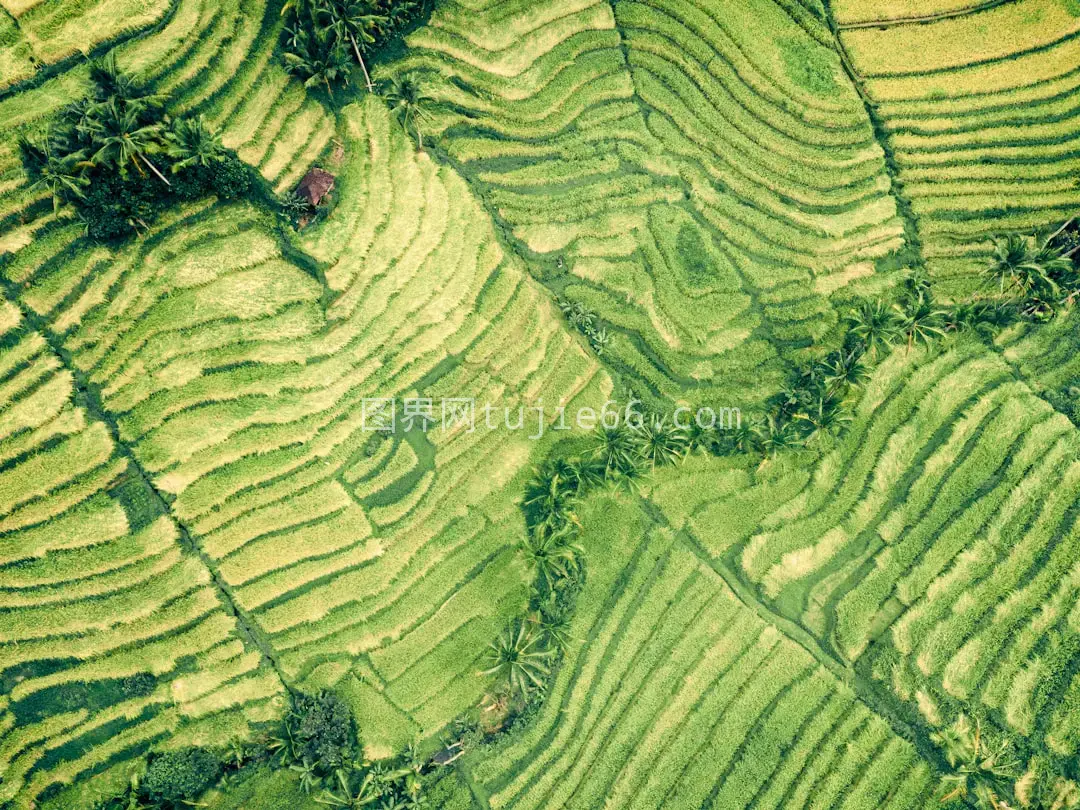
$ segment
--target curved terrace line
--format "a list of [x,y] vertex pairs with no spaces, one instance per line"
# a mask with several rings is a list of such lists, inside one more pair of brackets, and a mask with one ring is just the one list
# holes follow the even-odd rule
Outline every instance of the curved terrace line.
[[1011,3],[1018,2],[1018,0],[988,0],[986,2],[934,14],[858,21],[849,23],[838,24],[839,30],[849,30],[871,28],[884,28],[901,25],[913,25],[931,23],[935,22],[990,10],[997,7]]

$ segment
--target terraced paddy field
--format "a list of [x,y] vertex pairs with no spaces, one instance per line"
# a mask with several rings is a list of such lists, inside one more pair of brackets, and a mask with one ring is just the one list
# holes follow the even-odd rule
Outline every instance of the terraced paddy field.
[[[462,810],[628,808],[747,810],[1080,806],[1080,543],[1080,385],[1077,242],[1075,48],[1080,9],[1073,0],[731,0],[446,0],[415,9],[393,3],[352,4],[409,20],[402,39],[370,47],[355,17],[335,27],[348,84],[294,60],[305,9],[277,0],[0,0],[0,810],[312,809],[323,806]],[[92,240],[93,211],[34,162],[22,139],[52,134],[82,109],[75,133],[98,144],[62,166],[94,187],[110,165],[131,191],[175,184],[169,204],[134,212],[127,238]],[[659,415],[681,406],[741,409],[742,429],[720,433],[655,425],[622,433],[594,429],[603,408],[631,400]],[[429,424],[405,403],[496,405],[495,424]],[[333,188],[319,208],[302,207],[293,191],[314,165],[333,174]],[[183,157],[207,173],[240,172],[242,190],[192,188]],[[991,274],[987,263],[1006,238],[1038,234],[1025,255]],[[510,416],[543,404],[543,438]],[[202,166],[184,135],[197,126],[211,155]],[[378,430],[371,407],[390,402],[393,430]],[[560,432],[559,407],[594,417]],[[99,120],[88,94],[117,115]]]
[[613,333],[609,359],[641,390],[660,395],[752,399],[775,385],[786,363],[835,327],[840,302],[859,289],[889,280],[874,274],[874,260],[901,248],[904,235],[883,157],[858,96],[844,77],[826,25],[805,8],[768,2],[736,3],[721,10],[713,4],[663,0],[653,3],[447,3],[409,40],[410,52],[394,69],[431,71],[430,93],[446,106],[435,125],[449,156],[528,255],[543,268],[548,285],[600,312]]
[[[707,559],[754,592],[757,599],[813,636],[829,655],[876,694],[910,703],[910,720],[933,727],[952,712],[973,706],[1036,750],[1067,758],[1076,752],[1075,616],[1077,428],[1020,380],[1008,360],[978,343],[961,340],[944,352],[897,352],[885,360],[867,385],[847,437],[810,469],[778,469],[749,486],[745,470],[720,471],[721,489],[693,486],[700,497],[686,498],[687,488],[673,481],[659,485],[655,498],[668,520],[689,534]],[[707,463],[700,462],[691,479],[696,485],[713,477]]]
[[[1028,0],[1004,3],[884,3],[844,0],[831,3],[844,48],[894,151],[899,180],[917,218],[923,253],[942,293],[962,298],[978,290],[978,261],[987,255],[992,237],[1007,231],[1029,231],[1072,216],[1080,203],[1080,188],[1076,187],[1078,116],[1075,88],[1080,9],[1072,0]],[[902,17],[931,17],[918,23]]]
[[136,35],[148,28],[163,22],[177,4],[168,0],[5,0],[0,6],[0,29],[3,33],[4,57],[0,62],[0,89],[30,78],[37,72],[63,61],[74,61],[94,50]]
[[45,339],[6,301],[3,306],[2,470],[3,509],[2,534],[3,695],[0,718],[3,735],[3,801],[17,808],[33,807],[33,797],[53,785],[65,785],[91,776],[92,789],[81,784],[77,793],[93,798],[126,781],[131,763],[153,744],[219,744],[281,714],[283,685],[222,601],[211,573],[181,528],[164,512],[132,462],[118,448],[107,426],[75,401],[74,379]]
[[549,693],[544,711],[526,733],[471,763],[471,777],[489,807],[589,807],[604,799],[618,807],[680,808],[935,807],[933,770],[818,659],[739,600],[685,532],[676,532],[627,497],[600,497],[584,513],[584,538],[589,559],[595,561],[571,631],[576,641]]

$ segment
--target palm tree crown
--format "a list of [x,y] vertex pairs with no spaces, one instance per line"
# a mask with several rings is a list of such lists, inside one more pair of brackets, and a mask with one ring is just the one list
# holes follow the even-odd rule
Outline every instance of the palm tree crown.
[[427,108],[434,103],[434,99],[424,93],[422,85],[416,76],[409,74],[394,77],[384,86],[382,94],[394,117],[407,132],[412,131],[417,136],[418,149],[423,150],[422,130],[420,124],[426,119],[431,118]]
[[47,131],[45,136],[39,140],[20,139],[19,148],[25,161],[31,165],[33,175],[37,178],[32,187],[44,187],[51,194],[54,211],[58,210],[65,197],[71,196],[81,198],[89,182],[80,164],[84,162],[84,154],[80,151],[61,154],[54,147]]
[[171,170],[175,173],[191,166],[207,167],[226,159],[227,153],[219,136],[208,127],[202,116],[176,119],[166,134],[166,153],[175,160]]
[[535,688],[543,689],[545,677],[549,671],[547,660],[553,653],[549,650],[540,649],[540,637],[534,633],[530,624],[520,621],[511,623],[499,637],[491,643],[488,657],[492,666],[481,673],[485,675],[496,675],[506,680],[511,690],[523,695]]
[[1015,773],[1017,762],[1009,756],[1007,742],[1003,741],[997,748],[991,748],[983,737],[981,723],[977,720],[973,725],[965,715],[960,715],[953,725],[931,735],[931,739],[941,747],[953,771],[941,780],[949,788],[941,799],[942,803],[971,797],[985,810],[1006,810],[1010,806],[1006,802],[1010,782]]
[[906,339],[908,352],[917,343],[930,344],[932,340],[945,334],[944,326],[945,312],[937,307],[931,298],[926,294],[920,292],[913,300],[909,301],[906,308],[899,305],[894,306],[900,318],[901,330]]
[[93,163],[117,166],[122,176],[126,176],[129,164],[134,165],[140,174],[144,174],[142,164],[151,169],[156,176],[168,185],[172,185],[149,159],[148,155],[159,148],[159,138],[162,128],[160,124],[142,122],[136,109],[119,103],[115,98],[101,105],[99,113],[90,123],[94,139],[100,146],[90,159]]
[[898,339],[900,333],[896,313],[882,301],[866,302],[848,315],[849,333],[862,344],[871,357],[875,357],[887,350],[890,345]]

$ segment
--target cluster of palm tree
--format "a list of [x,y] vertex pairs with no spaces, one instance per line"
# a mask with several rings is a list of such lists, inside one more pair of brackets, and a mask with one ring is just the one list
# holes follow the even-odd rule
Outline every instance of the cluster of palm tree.
[[489,666],[481,674],[497,676],[511,699],[526,701],[533,695],[542,694],[553,664],[571,642],[570,623],[573,606],[584,579],[584,553],[577,541],[581,527],[575,507],[590,491],[599,486],[633,486],[635,481],[654,467],[672,464],[693,450],[709,447],[714,435],[694,425],[686,430],[663,418],[636,413],[633,420],[622,419],[596,429],[586,450],[579,456],[549,459],[538,467],[527,484],[524,505],[528,532],[519,546],[534,575],[527,615],[513,621],[489,647]]
[[851,420],[852,399],[868,378],[872,366],[895,345],[904,343],[906,352],[919,345],[928,345],[946,334],[949,328],[959,329],[965,326],[934,300],[925,274],[916,270],[906,279],[900,299],[891,305],[883,300],[863,302],[845,317],[846,332],[842,345],[825,356],[797,369],[782,390],[768,401],[765,415],[746,430],[731,432],[726,438],[728,452],[750,452],[760,454],[764,463],[775,458],[781,453],[841,433]]
[[1080,269],[1072,261],[1079,248],[1071,246],[1069,240],[1056,238],[1066,233],[1068,224],[1047,239],[1016,234],[1012,234],[995,241],[993,256],[987,267],[988,280],[997,290],[998,297],[1013,305],[1021,316],[1038,320],[1045,320],[1053,316],[1058,309],[1071,307],[1080,291]]
[[592,310],[582,303],[559,298],[557,302],[562,312],[572,326],[586,336],[597,355],[602,355],[610,342],[610,338],[606,330],[600,323],[598,316]]
[[[92,94],[69,105],[39,135],[20,139],[19,146],[24,165],[37,186],[50,192],[55,210],[67,202],[76,206],[91,232],[104,229],[104,236],[120,235],[113,231],[145,229],[161,203],[171,196],[197,194],[208,185],[211,173],[222,165],[235,159],[201,117],[169,117],[164,111],[167,98],[148,89],[119,70],[112,54],[91,64]],[[119,225],[108,220],[109,215],[123,218]]]
[[[356,745],[354,727],[346,707],[331,691],[315,696],[303,696],[303,703],[294,702],[279,730],[267,738],[265,748],[275,766],[295,773],[304,794],[319,793],[313,798],[316,803],[339,808],[369,808],[373,810],[403,810],[425,806],[422,777],[426,763],[412,744],[394,759],[375,762],[355,755],[361,746]],[[226,768],[241,769],[248,760],[246,749],[242,746],[233,752]]]
[[[427,805],[422,789],[423,785],[421,777],[425,763],[411,744],[404,752],[392,761],[372,762],[368,760],[352,760],[334,771],[331,785],[323,788],[314,801],[325,806],[350,810],[413,810]],[[303,786],[304,773],[300,773]]]
[[287,70],[302,79],[307,87],[324,86],[329,94],[333,95],[333,85],[348,82],[354,60],[361,68],[368,91],[373,91],[374,87],[365,57],[401,32],[424,8],[424,0],[289,0],[281,11],[288,19],[282,36]]
[[603,485],[614,486],[633,485],[636,480],[654,468],[673,464],[692,452],[707,451],[722,454],[736,441],[739,430],[726,431],[716,427],[704,428],[694,419],[688,418],[681,427],[673,418],[633,411],[627,419],[624,415],[608,424],[597,427],[590,436],[588,446],[582,454],[573,457],[549,459],[539,466],[526,486],[524,504],[529,528],[557,537],[565,536],[567,528],[577,528],[575,506],[591,489]]
[[1080,806],[1080,786],[1057,773],[1044,762],[1034,759],[1024,773],[1020,775],[1020,763],[1012,753],[1009,741],[1002,738],[993,743],[989,734],[983,731],[981,720],[972,721],[962,713],[953,724],[931,735],[931,740],[941,748],[951,770],[943,778],[942,804],[964,802],[982,810],[1074,810]]

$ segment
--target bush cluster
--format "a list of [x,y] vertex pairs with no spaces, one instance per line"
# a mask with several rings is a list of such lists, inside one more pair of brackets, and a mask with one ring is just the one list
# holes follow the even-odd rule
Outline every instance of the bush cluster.
[[279,732],[268,740],[267,749],[276,764],[298,774],[302,790],[307,794],[320,787],[321,792],[316,801],[330,806],[349,807],[376,806],[406,809],[423,806],[424,802],[421,776],[426,765],[411,746],[394,760],[374,763],[356,756],[359,747],[355,724],[347,705],[332,691],[324,690],[312,695],[301,693],[294,695],[292,705]]
[[94,810],[129,810],[137,807],[146,810],[177,810],[192,806],[195,801],[218,780],[222,772],[222,763],[214,753],[204,748],[193,747],[184,749],[150,754],[145,773],[141,778],[134,779],[129,787],[121,793],[98,802]]
[[39,136],[21,139],[18,146],[25,169],[36,185],[49,190],[55,208],[65,203],[73,204],[90,237],[101,240],[118,240],[147,229],[162,212],[181,201],[192,200],[211,194],[230,199],[249,195],[255,185],[252,169],[227,150],[201,117],[171,117],[164,112],[169,98],[153,92],[119,71],[111,55],[91,65],[92,94],[67,106]]
[[300,694],[295,697],[293,708],[286,721],[290,735],[297,743],[297,752],[301,761],[308,760],[330,770],[338,767],[349,758],[352,752],[352,742],[355,736],[352,718],[347,706],[332,691],[324,690],[315,695]]
[[347,84],[353,60],[361,67],[368,90],[374,89],[365,57],[385,46],[425,12],[430,5],[426,0],[290,0],[286,7],[287,22],[281,37],[287,70],[301,79],[308,88],[323,86],[332,97],[335,84]]
[[216,782],[221,772],[221,762],[213,753],[201,748],[189,748],[179,751],[157,754],[149,759],[146,773],[140,784],[141,793],[148,799],[159,804],[176,804],[196,798]]
[[[350,807],[393,807],[402,810],[424,806],[424,777],[426,763],[411,745],[395,759],[373,763],[361,757],[356,724],[348,707],[333,691],[323,690],[314,694],[296,693],[282,724],[258,744],[235,742],[227,753],[195,747],[175,751],[155,752],[148,757],[145,772],[119,794],[98,802],[94,810],[174,810],[201,805],[198,800],[223,777],[228,784],[269,767],[287,771],[305,795],[320,790],[315,801],[329,806]],[[139,675],[129,680],[143,682]]]

